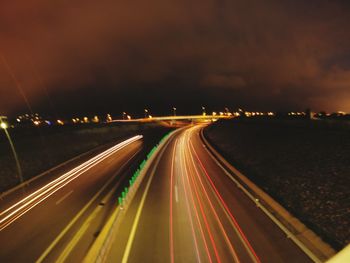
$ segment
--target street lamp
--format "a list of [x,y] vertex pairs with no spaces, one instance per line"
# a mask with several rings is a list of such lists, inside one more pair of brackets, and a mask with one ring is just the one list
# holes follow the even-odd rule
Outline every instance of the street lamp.
[[145,118],[147,118],[148,113],[148,109],[144,109]]
[[203,116],[207,115],[206,114],[206,108],[203,106],[202,105]]
[[5,122],[1,122],[0,126],[2,126],[0,127],[5,130],[9,127],[8,126]]
[[20,183],[23,183],[24,180],[23,179],[22,172],[19,161],[17,154],[15,150],[15,148],[9,133],[7,129],[8,129],[8,124],[5,122],[0,118],[0,125],[1,129],[3,129],[9,142],[11,149],[13,153],[13,155],[15,159],[16,164],[18,173],[18,177],[20,181]]
[[126,112],[121,113],[124,115],[122,115],[123,121],[126,117]]
[[176,107],[173,107],[173,115],[176,116]]

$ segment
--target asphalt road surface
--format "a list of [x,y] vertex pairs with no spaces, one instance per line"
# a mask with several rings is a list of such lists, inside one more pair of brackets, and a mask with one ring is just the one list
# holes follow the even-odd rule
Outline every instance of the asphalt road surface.
[[122,142],[92,158],[75,168],[57,176],[46,176],[38,180],[23,192],[18,190],[0,200],[0,262],[65,262],[80,262],[105,222],[115,204],[111,203],[119,185],[127,174],[128,167],[134,162],[140,162],[135,160],[142,149],[143,145],[141,136]]
[[158,156],[151,165],[134,198],[130,204],[110,246],[105,258],[107,262],[236,262],[310,262],[310,260],[256,205],[236,186],[211,157],[204,146],[199,134],[201,126],[194,126],[176,132],[160,152]]

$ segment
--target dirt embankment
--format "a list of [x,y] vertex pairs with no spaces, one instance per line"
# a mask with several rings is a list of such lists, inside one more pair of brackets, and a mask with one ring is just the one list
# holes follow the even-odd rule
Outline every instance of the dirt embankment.
[[229,161],[243,172],[253,181],[262,188],[336,249],[339,250],[350,242],[350,124],[346,122],[306,121],[252,120],[228,120],[218,122],[205,129],[206,136],[210,141]]

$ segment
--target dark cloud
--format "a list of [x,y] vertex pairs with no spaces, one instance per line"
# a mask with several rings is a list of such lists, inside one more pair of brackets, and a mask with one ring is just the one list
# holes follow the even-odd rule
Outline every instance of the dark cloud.
[[41,0],[26,2],[14,0],[2,4],[0,13],[0,112],[11,113],[24,107],[24,94],[34,109],[47,107],[49,99],[62,111],[109,111],[148,106],[161,110],[176,103],[191,110],[201,104],[216,106],[227,104],[231,106],[244,106],[265,109],[279,109],[291,107],[350,111],[350,7],[347,1],[327,1],[323,0],[295,1],[224,0],[220,1],[201,0],[99,1],[61,1],[54,3]]

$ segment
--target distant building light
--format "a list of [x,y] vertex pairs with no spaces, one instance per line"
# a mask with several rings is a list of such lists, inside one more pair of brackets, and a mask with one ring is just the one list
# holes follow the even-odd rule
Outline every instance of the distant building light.
[[64,122],[61,120],[57,120],[57,123],[60,125],[64,125]]

